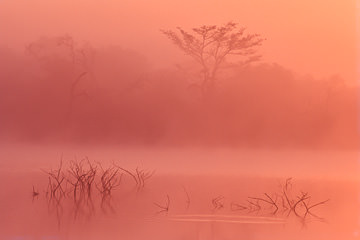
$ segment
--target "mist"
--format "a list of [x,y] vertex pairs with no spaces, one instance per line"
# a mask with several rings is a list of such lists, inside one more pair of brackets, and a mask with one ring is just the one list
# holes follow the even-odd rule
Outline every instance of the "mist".
[[[101,47],[97,48],[88,43],[81,45],[69,35],[50,38],[41,38],[29,44],[22,55],[1,47],[2,68],[1,75],[1,137],[3,141],[55,142],[80,144],[89,143],[98,144],[102,143],[174,145],[211,145],[239,147],[257,147],[354,148],[358,147],[357,126],[357,87],[348,85],[340,76],[335,75],[327,79],[315,79],[308,75],[302,75],[277,64],[263,63],[223,70],[216,82],[216,90],[211,97],[204,99],[199,89],[192,86],[199,74],[195,66],[190,62],[168,68],[154,69],[149,66],[149,60],[141,53],[118,46]],[[72,57],[70,48],[65,45],[59,45],[59,41],[67,41],[74,45],[76,56]]]
[[81,0],[67,1],[24,0],[10,1],[0,1],[0,196],[0,239],[183,239],[331,239],[356,239],[360,231],[358,222],[359,146],[357,42],[355,1],[250,1],[176,1]]

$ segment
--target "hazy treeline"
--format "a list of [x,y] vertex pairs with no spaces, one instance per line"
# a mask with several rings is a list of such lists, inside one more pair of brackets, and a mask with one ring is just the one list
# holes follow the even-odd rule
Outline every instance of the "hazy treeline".
[[196,73],[192,67],[175,67],[170,69],[155,70],[150,67],[152,59],[146,59],[139,53],[114,46],[98,48],[93,47],[89,44],[76,42],[67,36],[58,38],[42,38],[30,44],[20,54],[4,47],[0,49],[0,132],[3,141],[20,141],[96,143],[153,144],[186,145],[211,145],[265,147],[328,147],[351,148],[357,147],[357,88],[345,85],[343,80],[338,77],[316,80],[309,76],[302,76],[275,64],[261,64],[244,67],[233,67],[223,70],[217,80],[216,91],[210,96],[204,97],[196,86]]

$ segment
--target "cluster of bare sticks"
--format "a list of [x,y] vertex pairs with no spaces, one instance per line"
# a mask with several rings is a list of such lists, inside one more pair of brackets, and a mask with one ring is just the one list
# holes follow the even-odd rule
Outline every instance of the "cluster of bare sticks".
[[[280,184],[280,190],[272,193],[263,192],[263,196],[251,197],[247,197],[245,204],[240,204],[235,202],[231,202],[230,207],[230,211],[245,211],[249,214],[253,213],[260,214],[284,215],[288,216],[293,213],[301,222],[304,226],[307,220],[308,221],[314,220],[325,221],[325,219],[315,215],[313,211],[315,208],[328,202],[330,199],[316,202],[311,201],[312,199],[309,193],[301,191],[297,193],[292,189],[292,178],[287,178],[284,183]],[[222,209],[225,209],[225,196],[220,195],[211,199],[213,213]],[[165,202],[161,204],[155,202],[154,204],[159,210],[157,214],[169,212],[170,199],[168,194]],[[186,197],[186,210],[188,210],[190,203],[190,196],[186,189],[183,187]],[[310,214],[313,218],[307,218]]]
[[98,165],[100,166],[101,172],[99,176],[100,180],[99,183],[96,183],[96,187],[101,195],[101,209],[106,213],[108,208],[111,212],[115,212],[114,208],[112,207],[111,202],[112,191],[121,184],[122,174],[118,174],[119,170],[119,169],[113,166],[107,168],[103,168],[100,162]]
[[118,169],[114,167],[103,168],[101,164],[99,162],[100,170],[101,168],[100,181],[98,185],[96,182],[96,187],[103,197],[110,197],[113,189],[120,185],[122,177],[121,173],[119,177],[118,175],[119,169]]
[[[67,171],[68,174],[66,176],[67,181],[72,187],[69,192],[72,193],[74,200],[86,197],[91,198],[92,188],[97,172],[97,166],[89,161],[87,158],[77,161],[70,161],[70,165]],[[84,165],[87,164],[87,166]]]
[[[95,208],[93,202],[92,197],[94,189],[96,188],[101,198],[101,208],[105,213],[107,208],[113,210],[110,203],[112,192],[120,185],[123,175],[125,174],[129,175],[135,182],[137,190],[143,189],[147,180],[154,175],[154,171],[148,171],[141,169],[138,166],[133,172],[122,167],[115,163],[105,167],[100,163],[90,161],[87,157],[80,160],[71,160],[64,168],[62,158],[61,156],[60,164],[56,169],[42,170],[44,172],[48,175],[48,183],[47,190],[45,191],[49,204],[53,205],[57,210],[57,212],[62,211],[61,201],[65,198],[69,198],[73,200],[75,209],[74,211],[75,217],[81,212],[90,214],[94,213]],[[33,186],[32,194],[33,198],[38,196],[40,194]],[[61,215],[60,213],[56,215]]]
[[70,161],[66,176],[67,181],[71,186],[68,192],[69,195],[73,196],[74,206],[74,217],[76,218],[79,213],[87,213],[90,215],[92,215],[94,211],[94,207],[92,199],[92,190],[96,175],[98,171],[97,165],[91,162],[87,157],[79,161]]
[[[80,212],[94,213],[94,207],[92,197],[93,186],[95,186],[101,197],[101,208],[106,213],[108,208],[114,213],[111,202],[112,191],[118,187],[122,181],[123,176],[127,176],[134,180],[136,191],[143,189],[147,180],[153,176],[154,172],[141,169],[138,167],[132,171],[124,168],[115,163],[107,167],[103,167],[101,163],[97,162],[91,162],[87,157],[79,161],[70,161],[69,165],[64,171],[62,158],[59,165],[56,169],[43,170],[48,176],[48,185],[46,195],[50,202],[55,207],[58,217],[62,214],[61,200],[66,197],[72,196],[75,208],[75,217]],[[248,197],[245,204],[240,204],[232,201],[230,207],[231,211],[246,211],[249,213],[262,211],[264,213],[271,214],[286,213],[288,217],[292,213],[304,221],[309,214],[319,220],[325,220],[312,213],[315,208],[328,202],[330,199],[314,202],[308,192],[299,191],[298,193],[293,192],[292,178],[287,178],[284,183],[280,185],[280,191],[270,193],[264,192],[262,196]],[[212,199],[213,212],[225,208],[225,198],[221,195]],[[169,213],[170,197],[166,194],[166,200],[163,204],[154,203],[159,209],[158,213]],[[186,189],[183,187],[186,197],[186,210],[190,205],[190,196]],[[32,194],[34,199],[40,193],[33,188]]]
[[328,203],[329,199],[317,202],[312,202],[311,197],[308,192],[301,191],[298,193],[294,193],[292,190],[292,178],[286,179],[284,184],[281,184],[281,188],[280,192],[276,192],[271,194],[265,192],[263,196],[255,197],[248,197],[247,204],[240,204],[233,202],[231,204],[231,211],[244,211],[253,212],[266,211],[270,210],[273,215],[279,213],[286,213],[288,217],[292,212],[296,217],[304,218],[309,215],[321,220],[323,219],[315,215],[312,211],[315,207]]

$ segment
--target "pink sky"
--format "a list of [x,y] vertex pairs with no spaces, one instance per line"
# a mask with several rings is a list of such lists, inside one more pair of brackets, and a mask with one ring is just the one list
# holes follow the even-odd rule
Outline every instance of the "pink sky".
[[206,24],[221,24],[231,20],[249,28],[249,32],[261,33],[267,39],[262,49],[265,61],[278,63],[302,74],[310,74],[317,78],[329,77],[334,74],[339,74],[349,83],[354,83],[356,76],[356,0],[303,0],[299,1],[277,0],[254,0],[250,1],[240,0],[174,0],[170,1],[162,0],[45,0],[1,0],[0,5],[0,26],[1,32],[0,45],[18,48],[31,41],[41,36],[48,36],[61,35],[67,33],[79,40],[88,40],[94,45],[119,45],[125,48],[132,48],[146,55],[155,66],[168,66],[178,62],[177,58],[180,54],[159,31],[160,28],[172,28],[178,26],[186,28]]

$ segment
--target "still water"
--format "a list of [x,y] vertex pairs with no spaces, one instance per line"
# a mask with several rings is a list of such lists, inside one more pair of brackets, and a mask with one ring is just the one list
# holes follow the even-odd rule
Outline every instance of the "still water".
[[[359,200],[357,170],[357,154],[341,152],[267,151],[232,150],[136,149],[103,148],[27,147],[7,147],[2,148],[0,184],[0,239],[51,239],[55,240],[80,239],[197,239],[329,239],[356,239],[360,238],[359,217]],[[88,161],[98,169],[90,191],[78,189],[74,197],[74,179],[70,170],[83,159],[83,171],[89,170]],[[49,173],[57,173],[61,158],[62,163],[60,178],[65,177],[60,185],[64,192],[51,193],[57,186],[56,182]],[[106,176],[101,178],[108,169],[109,175],[114,174],[111,191],[107,191]],[[49,189],[49,176],[54,187]]]

